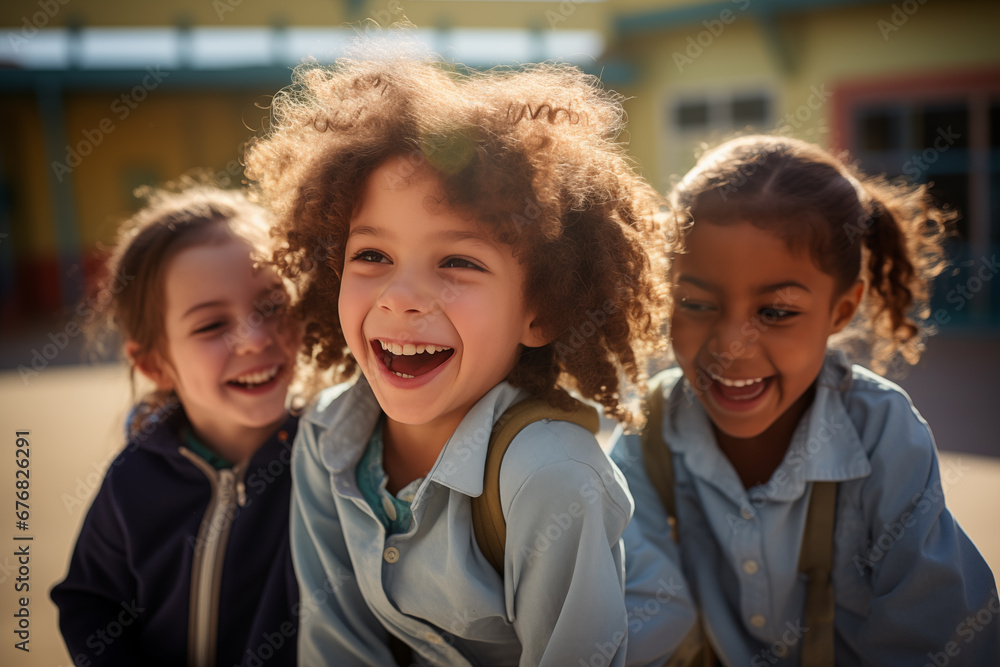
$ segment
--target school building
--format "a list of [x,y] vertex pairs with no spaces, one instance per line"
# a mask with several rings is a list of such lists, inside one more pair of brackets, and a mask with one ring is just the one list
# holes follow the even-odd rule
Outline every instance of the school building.
[[[931,315],[942,334],[931,343],[975,355],[967,372],[988,383],[1000,370],[1000,265],[1000,56],[1000,4],[967,0],[705,0],[175,0],[163,3],[125,3],[113,0],[12,0],[0,6],[0,94],[0,349],[0,367],[13,368],[31,355],[33,335],[88,310],[85,289],[117,224],[136,207],[135,188],[172,179],[194,168],[205,168],[225,184],[242,180],[242,144],[266,126],[268,97],[290,81],[293,66],[307,56],[327,63],[343,53],[356,33],[373,33],[404,14],[416,27],[412,36],[446,59],[479,68],[559,58],[579,65],[627,98],[627,141],[638,168],[661,191],[693,164],[699,148],[747,130],[785,133],[850,153],[866,170],[933,184],[933,193],[962,213],[949,249],[955,267],[938,282]],[[53,364],[79,360],[79,355],[61,354]]]

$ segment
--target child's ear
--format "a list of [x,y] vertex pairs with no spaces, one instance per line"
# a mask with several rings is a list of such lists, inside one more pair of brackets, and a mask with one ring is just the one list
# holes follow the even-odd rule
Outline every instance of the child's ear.
[[555,338],[544,332],[537,322],[536,318],[532,318],[528,323],[525,330],[522,335],[521,344],[527,347],[540,347],[549,343]]
[[831,333],[838,333],[850,322],[857,310],[863,297],[865,285],[863,281],[859,280],[847,290],[837,299],[833,309],[832,329]]
[[141,352],[141,347],[137,342],[129,340],[125,344],[125,351],[128,358],[143,375],[156,384],[157,388],[161,390],[170,390],[174,388],[173,377],[155,352]]

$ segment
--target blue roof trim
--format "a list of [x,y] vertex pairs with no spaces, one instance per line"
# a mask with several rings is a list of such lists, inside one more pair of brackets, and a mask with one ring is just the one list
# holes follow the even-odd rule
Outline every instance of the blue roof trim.
[[[36,70],[0,69],[0,90],[7,92],[13,91],[34,92],[41,86],[54,86],[63,91],[86,90],[90,91],[104,89],[119,92],[141,84],[142,79],[157,69],[151,67],[142,69],[96,70]],[[174,69],[164,68],[159,71],[164,80],[156,87],[164,89],[196,89],[209,88],[219,90],[276,90],[291,83],[292,66],[269,66],[210,70]]]
[[613,22],[618,36],[654,33],[699,24],[704,20],[718,19],[723,12],[728,10],[738,17],[744,13],[753,16],[757,14],[771,15],[799,13],[859,5],[886,4],[877,0],[731,0],[704,4],[619,14]]

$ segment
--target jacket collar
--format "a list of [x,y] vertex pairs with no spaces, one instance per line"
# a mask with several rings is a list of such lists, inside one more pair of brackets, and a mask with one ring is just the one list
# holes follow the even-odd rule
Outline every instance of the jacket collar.
[[[784,459],[767,484],[758,487],[768,498],[778,501],[792,501],[802,496],[807,481],[841,481],[866,477],[872,472],[865,449],[844,405],[843,396],[851,384],[851,368],[839,353],[830,352],[818,376],[815,399],[796,429]],[[686,464],[693,474],[710,482],[731,497],[739,498],[746,493],[727,459],[717,445],[709,418],[692,388],[681,378],[667,397],[665,411],[673,417],[663,421],[663,437],[672,450],[684,456]]]
[[[382,411],[366,379],[362,375],[352,384],[338,385],[322,392],[316,405],[303,419],[322,428],[319,443],[320,456],[324,465],[333,475],[353,474],[357,464],[363,454]],[[446,444],[427,477],[432,481],[474,498],[482,494],[486,452],[494,423],[506,409],[527,395],[523,390],[515,388],[506,382],[501,382],[487,393],[470,409]]]
[[[147,418],[146,422],[140,429],[138,433],[129,437],[126,451],[142,449],[164,456],[176,456],[183,443],[181,435],[185,426],[189,423],[182,405],[177,400],[168,403]],[[299,418],[296,414],[290,414],[281,425],[258,449],[251,458],[248,465],[255,469],[257,465],[265,465],[276,458],[288,458],[280,456],[282,450],[291,448],[297,429]]]

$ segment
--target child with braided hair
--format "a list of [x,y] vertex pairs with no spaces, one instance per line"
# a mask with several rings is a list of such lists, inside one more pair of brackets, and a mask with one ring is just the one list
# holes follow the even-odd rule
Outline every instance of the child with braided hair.
[[[930,281],[942,269],[941,237],[953,214],[933,206],[925,188],[866,177],[815,145],[784,137],[750,136],[732,140],[705,154],[675,188],[671,202],[685,223],[671,269],[675,297],[669,332],[677,365],[651,382],[650,404],[663,415],[646,425],[646,437],[618,435],[612,457],[624,471],[636,503],[635,521],[648,541],[673,550],[671,523],[675,521],[684,572],[701,611],[704,648],[728,665],[851,665],[996,664],[1000,656],[1000,621],[973,621],[982,610],[1000,611],[995,580],[987,564],[946,508],[934,441],[927,425],[899,387],[835,351],[838,336],[852,335],[855,350],[870,350],[870,366],[881,372],[894,357],[914,364],[921,353]],[[665,469],[673,481],[662,497],[655,482]],[[804,562],[830,564],[809,569]]]

